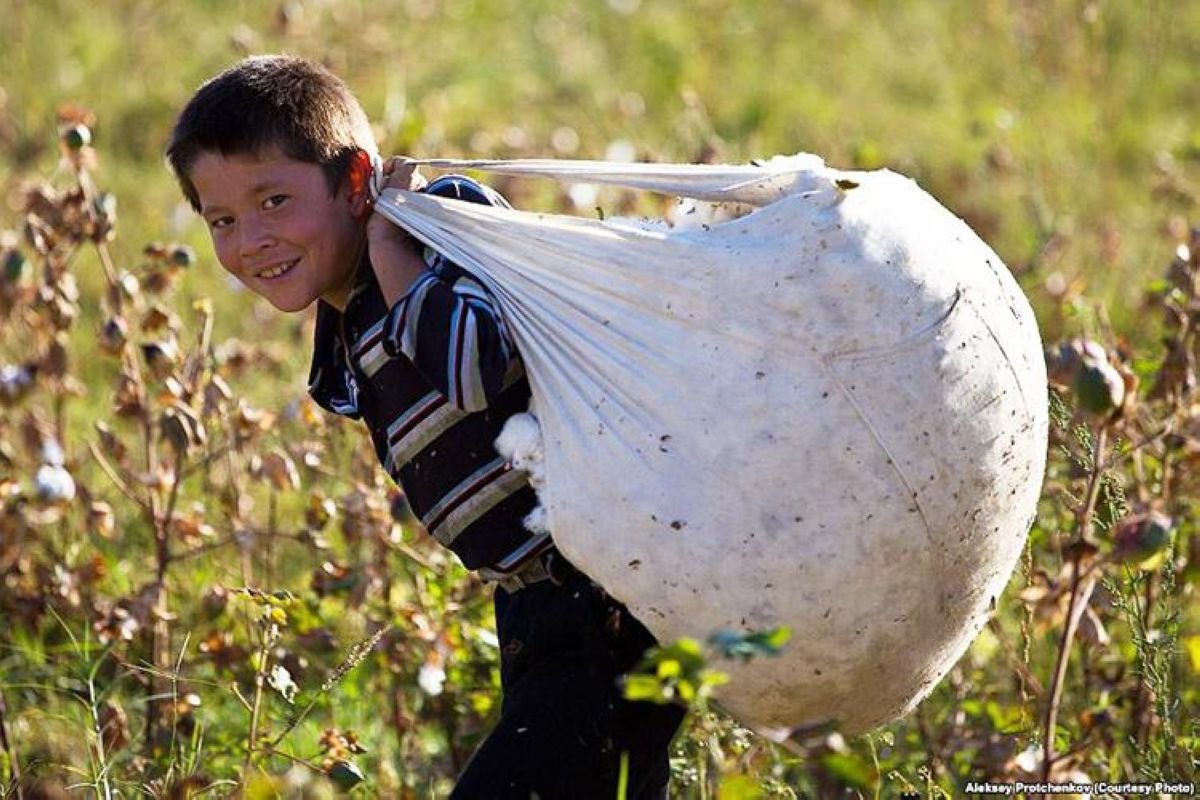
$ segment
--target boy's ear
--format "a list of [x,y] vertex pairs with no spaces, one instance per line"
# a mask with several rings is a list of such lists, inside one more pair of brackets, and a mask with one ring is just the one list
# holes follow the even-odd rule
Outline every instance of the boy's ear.
[[347,175],[349,189],[348,198],[351,205],[351,212],[357,218],[370,212],[370,196],[368,188],[373,169],[372,161],[369,154],[363,150],[358,150],[351,159]]

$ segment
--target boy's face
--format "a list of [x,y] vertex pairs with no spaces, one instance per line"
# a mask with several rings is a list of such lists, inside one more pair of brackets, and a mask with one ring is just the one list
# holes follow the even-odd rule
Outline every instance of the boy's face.
[[200,155],[189,174],[201,201],[201,213],[208,224],[217,257],[224,269],[282,312],[302,311],[319,297],[342,309],[354,280],[355,268],[364,239],[363,226],[355,208],[363,201],[350,198],[343,187],[331,196],[323,170],[318,165],[289,159],[274,148],[255,154],[224,155],[210,151]]

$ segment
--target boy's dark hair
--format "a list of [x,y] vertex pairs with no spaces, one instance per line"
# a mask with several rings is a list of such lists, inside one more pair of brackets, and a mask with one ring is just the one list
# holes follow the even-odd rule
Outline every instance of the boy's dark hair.
[[227,156],[257,153],[274,145],[288,158],[321,166],[332,195],[346,175],[353,154],[360,149],[375,154],[377,150],[366,114],[352,93],[338,77],[319,64],[286,54],[248,57],[203,84],[184,107],[172,131],[165,155],[191,207],[200,211],[200,199],[189,174],[197,159],[207,151]]

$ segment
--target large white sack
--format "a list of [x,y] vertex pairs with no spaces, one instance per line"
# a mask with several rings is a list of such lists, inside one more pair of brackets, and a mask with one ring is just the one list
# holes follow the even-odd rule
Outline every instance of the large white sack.
[[634,612],[660,640],[787,625],[794,633],[782,656],[721,665],[733,678],[718,697],[726,708],[750,724],[773,729],[833,722],[848,734],[865,730],[908,712],[953,665],[985,622],[1021,551],[1040,490],[1047,440],[1047,393],[1041,342],[1031,308],[1000,259],[963,223],[907,178],[888,172],[839,172],[812,156],[797,156],[756,167],[661,166],[580,162],[437,162],[442,165],[613,184],[761,206],[746,217],[696,230],[645,230],[601,221],[506,210],[389,190],[378,204],[381,212],[477,274],[495,294],[525,360],[545,439],[543,500],[558,548]]

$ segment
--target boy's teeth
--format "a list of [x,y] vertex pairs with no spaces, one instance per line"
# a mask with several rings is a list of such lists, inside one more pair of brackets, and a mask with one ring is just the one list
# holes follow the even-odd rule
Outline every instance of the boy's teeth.
[[288,271],[295,265],[296,261],[291,261],[276,267],[266,270],[260,273],[260,277],[269,278],[274,278]]

